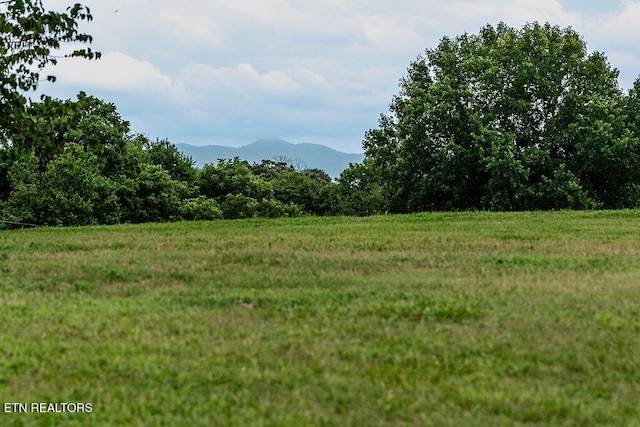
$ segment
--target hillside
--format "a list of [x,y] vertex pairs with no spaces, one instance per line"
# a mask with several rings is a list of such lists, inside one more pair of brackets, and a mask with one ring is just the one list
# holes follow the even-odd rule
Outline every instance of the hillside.
[[286,141],[275,139],[264,139],[238,148],[218,145],[196,146],[180,143],[175,146],[195,161],[197,168],[209,163],[217,163],[217,159],[232,159],[236,156],[251,163],[258,163],[265,159],[270,160],[277,158],[285,157],[290,160],[304,164],[309,168],[315,168],[323,170],[333,178],[338,177],[342,171],[348,167],[350,163],[361,163],[365,155],[361,154],[345,153],[332,149],[323,145],[306,143],[294,144]]

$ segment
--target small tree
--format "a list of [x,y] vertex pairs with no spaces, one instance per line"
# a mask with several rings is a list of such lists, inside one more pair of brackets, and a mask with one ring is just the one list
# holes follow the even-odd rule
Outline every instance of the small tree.
[[361,164],[351,164],[348,168],[343,171],[338,179],[336,201],[336,205],[333,212],[334,214],[364,216],[383,213],[386,211],[387,202],[384,195],[383,188],[380,184],[380,178],[375,175],[376,169],[372,167],[370,160],[366,160]]
[[173,179],[187,183],[191,185],[195,185],[197,171],[194,166],[195,163],[191,157],[187,156],[178,150],[176,146],[166,139],[153,142],[147,140],[145,146],[151,163],[161,166],[170,174]]
[[273,197],[273,187],[267,182],[253,174],[249,165],[246,161],[242,161],[237,157],[232,160],[228,160],[220,159],[217,165],[206,164],[200,171],[198,182],[201,194],[209,198],[215,198],[221,201],[229,194],[240,194],[258,200],[265,198],[269,199]]

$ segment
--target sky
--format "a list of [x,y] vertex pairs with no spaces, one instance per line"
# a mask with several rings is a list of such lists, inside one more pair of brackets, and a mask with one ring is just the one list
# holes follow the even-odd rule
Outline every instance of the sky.
[[[264,138],[279,138],[295,143],[319,143],[344,152],[362,152],[361,142],[366,131],[376,127],[379,115],[386,112],[410,63],[427,48],[435,48],[444,36],[453,37],[465,33],[477,33],[482,26],[502,22],[517,28],[534,21],[572,28],[582,35],[590,51],[603,51],[612,66],[620,70],[620,86],[628,90],[640,73],[640,0],[214,0],[77,0],[89,7],[95,19],[80,28],[95,37],[90,48],[102,52],[102,60],[63,59],[50,71],[58,77],[57,83],[42,83],[39,91],[63,99],[74,98],[80,90],[116,105],[121,115],[131,123],[132,131],[180,144],[242,146]],[[43,0],[47,9],[62,11],[76,0]]]

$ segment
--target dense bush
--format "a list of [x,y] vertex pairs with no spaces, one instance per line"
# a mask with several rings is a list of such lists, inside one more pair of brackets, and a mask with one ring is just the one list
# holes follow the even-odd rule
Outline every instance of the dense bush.
[[224,198],[221,207],[224,219],[232,219],[251,218],[257,216],[257,213],[259,205],[258,201],[254,198],[245,196],[241,193],[239,194],[227,194]]
[[11,221],[50,225],[62,225],[111,224],[120,222],[120,211],[116,193],[117,187],[114,182],[100,174],[97,157],[80,146],[71,143],[66,146],[64,151],[49,162],[44,170],[39,170],[39,162],[34,154],[26,152],[10,167],[8,174],[9,185],[12,189],[8,199],[4,205],[4,217]]
[[285,161],[279,161],[263,160],[262,162],[251,166],[252,172],[269,183],[273,189],[273,194],[276,199],[286,204],[290,203],[300,206],[305,212],[316,215],[324,215],[336,213],[335,186],[328,174],[318,169],[297,169],[292,164]]
[[184,200],[180,207],[180,215],[182,219],[189,220],[209,220],[222,219],[223,215],[219,205],[215,199],[210,199],[203,196],[197,196],[199,197]]
[[[140,136],[143,140],[150,163],[161,166],[168,172],[172,179],[192,185],[195,183],[198,171],[194,167],[194,161],[189,157],[180,152],[172,143],[167,140],[158,140],[154,142],[149,141],[145,138]],[[193,192],[197,191],[194,187]]]
[[264,198],[268,199],[273,197],[273,188],[269,183],[253,174],[248,163],[237,158],[230,160],[220,160],[217,165],[206,164],[199,172],[198,177],[198,182],[200,190],[200,194],[210,198],[214,198],[221,202],[229,194],[240,194],[258,200]]
[[342,173],[338,180],[338,184],[335,189],[336,194],[334,198],[336,205],[333,212],[338,214],[347,215],[366,216],[385,212],[387,208],[387,200],[382,186],[379,182],[380,178],[375,175],[375,169],[372,168],[369,160],[365,160],[362,164],[353,164]]
[[259,203],[256,212],[259,217],[275,218],[282,217],[296,217],[301,216],[303,212],[303,208],[293,203],[285,203],[279,200],[271,199],[262,199]]
[[125,180],[120,193],[126,201],[126,211],[123,216],[123,221],[136,223],[145,222],[159,222],[179,219],[182,201],[189,196],[188,188],[184,183],[172,179],[168,172],[159,165],[143,164],[138,176]]

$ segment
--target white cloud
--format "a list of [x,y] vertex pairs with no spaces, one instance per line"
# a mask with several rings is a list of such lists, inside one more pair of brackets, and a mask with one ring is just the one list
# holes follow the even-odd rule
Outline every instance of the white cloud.
[[621,9],[598,15],[587,20],[585,26],[588,30],[590,34],[597,34],[599,38],[605,43],[612,46],[624,46],[633,50],[636,54],[640,53],[637,47],[637,41],[640,36],[640,26],[636,24],[640,21],[640,1],[633,1],[625,0]]
[[633,82],[640,73],[640,50],[636,42],[640,36],[640,27],[635,23],[640,22],[640,1],[623,0],[619,2],[614,2],[609,10],[587,15],[581,15],[572,26],[584,37],[590,51],[599,51],[605,54],[612,66],[619,69],[621,86],[626,89],[630,88]]
[[241,63],[234,67],[222,67],[218,68],[207,64],[192,64],[188,66],[181,72],[179,77],[187,89],[189,95],[202,104],[216,98],[225,98],[225,102],[255,102],[259,99],[267,98],[276,100],[294,96],[301,91],[302,86],[289,72],[280,70],[273,70],[261,73],[256,70],[253,65],[246,63]]
[[89,61],[77,58],[69,58],[61,59],[53,71],[58,77],[59,84],[67,86],[76,86],[126,92],[149,92],[173,94],[181,92],[181,88],[173,82],[171,78],[161,72],[158,67],[147,61],[140,61],[121,52],[108,52],[98,61]]
[[169,35],[185,44],[207,45],[219,49],[223,48],[228,41],[226,33],[222,27],[209,16],[195,13],[190,13],[185,9],[177,9],[164,6],[159,8],[157,13],[159,20],[166,32],[165,34]]
[[479,18],[484,19],[490,18],[496,15],[500,4],[493,1],[460,1],[453,4],[450,11],[451,16],[464,21],[475,20]]
[[506,17],[505,21],[509,22],[510,25],[515,26],[534,21],[547,22],[557,25],[563,26],[570,25],[577,17],[575,13],[564,11],[557,0],[539,0],[533,1],[519,0],[515,0],[505,5],[504,9],[498,8],[497,13],[504,13]]
[[[101,61],[63,60],[53,73],[59,76],[56,92],[69,91],[68,98],[80,90],[104,94],[124,113],[131,114],[134,129],[154,136],[167,137],[178,142],[251,142],[253,138],[272,136],[311,142],[321,141],[339,149],[358,151],[364,131],[376,126],[378,114],[385,112],[409,63],[426,48],[433,48],[443,36],[455,36],[464,32],[474,33],[488,23],[494,25],[501,21],[515,27],[534,21],[572,27],[582,34],[591,49],[604,51],[628,83],[630,73],[637,73],[640,55],[636,43],[640,35],[640,1],[612,1],[595,9],[586,2],[563,0],[427,0],[420,1],[352,0],[192,0],[185,2],[166,0],[86,0],[94,15],[94,21],[80,28],[94,35],[94,48],[106,53]],[[69,4],[69,0],[44,0],[45,6],[61,10]]]

